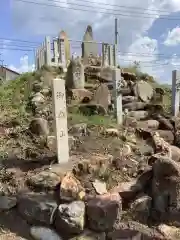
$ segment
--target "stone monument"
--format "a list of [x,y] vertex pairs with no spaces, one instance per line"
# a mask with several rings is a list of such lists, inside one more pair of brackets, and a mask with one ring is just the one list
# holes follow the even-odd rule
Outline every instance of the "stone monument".
[[91,101],[91,103],[98,104],[104,107],[107,112],[109,106],[111,102],[109,89],[108,88],[106,84],[103,83],[99,85],[95,92],[93,97]]
[[89,57],[97,57],[98,53],[98,47],[97,43],[93,40],[93,31],[91,26],[88,26],[84,35],[82,45],[82,55],[84,64],[88,64],[89,60]]
[[67,61],[71,59],[71,58],[70,43],[67,35],[65,31],[62,30],[59,35],[60,39],[64,39],[65,53],[66,62],[69,62]]
[[108,53],[109,48],[109,44],[105,43],[103,43],[102,46],[102,66],[105,67],[109,66],[109,51]]
[[56,137],[57,151],[58,163],[64,163],[68,162],[69,158],[69,152],[68,137],[67,118],[66,100],[65,89],[65,81],[62,79],[55,78],[57,79],[53,79],[52,83],[53,101],[54,113],[55,129]]
[[84,67],[82,63],[80,58],[78,56],[76,59],[72,59],[69,65],[67,70],[66,81],[66,87],[69,89],[84,89],[85,82],[84,73]]

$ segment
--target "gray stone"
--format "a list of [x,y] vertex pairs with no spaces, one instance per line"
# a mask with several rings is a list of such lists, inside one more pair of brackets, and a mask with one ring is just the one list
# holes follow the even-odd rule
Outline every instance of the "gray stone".
[[158,230],[163,234],[165,239],[173,240],[178,239],[180,238],[180,229],[173,226],[169,226],[165,224],[162,224],[158,225]]
[[142,144],[138,146],[138,152],[139,152],[141,156],[151,156],[154,152],[154,151],[153,147],[149,145],[146,143],[144,144]]
[[151,120],[141,121],[137,123],[137,128],[148,128],[153,130],[157,130],[159,127],[159,122],[156,120],[155,120],[149,119]]
[[131,117],[127,115],[128,116],[124,115],[124,123],[123,124],[127,127],[129,127],[136,128],[137,124],[137,120],[133,117]]
[[69,150],[71,150],[75,148],[76,148],[77,144],[76,146],[77,142],[77,140],[74,136],[68,135],[68,140]]
[[33,85],[33,89],[32,90],[37,93],[38,92],[40,92],[42,90],[43,84],[42,82],[34,82]]
[[84,103],[82,102],[86,103],[91,101],[90,100],[92,99],[92,92],[86,89],[70,89],[72,90],[68,91],[68,95],[71,99],[77,103]]
[[49,128],[47,120],[46,120],[42,118],[36,118],[32,120],[29,126],[30,131],[35,134],[38,135],[46,135],[46,137],[49,133]]
[[25,220],[30,224],[44,224],[48,226],[52,224],[54,220],[54,213],[57,208],[57,205],[53,198],[50,195],[42,194],[28,193],[30,194],[23,194],[18,196],[18,203],[17,207],[18,211]]
[[123,96],[122,99],[122,103],[124,104],[132,102],[135,102],[139,99],[135,96]]
[[147,111],[139,110],[141,111],[132,111],[128,112],[128,117],[131,117],[136,119],[137,121],[147,119],[148,115],[149,115]]
[[127,81],[136,81],[137,79],[137,77],[135,73],[124,71],[122,68],[122,73],[121,74],[123,78]]
[[179,214],[180,208],[180,190],[179,192],[180,186],[180,168],[179,164],[172,160],[166,157],[159,156],[159,157],[155,162],[153,165],[153,175],[152,186],[153,206],[154,214],[153,216],[159,221],[171,221],[171,224],[174,220],[179,222],[180,212]]
[[164,130],[168,130],[173,131],[174,129],[173,125],[172,124],[169,119],[167,119],[161,115],[159,114],[158,114],[154,117],[159,121],[160,125],[160,129]]
[[75,237],[68,239],[71,240],[105,240],[106,238],[106,234],[104,233],[97,233],[87,230],[85,230],[82,234]]
[[[46,146],[49,147],[47,148],[54,152],[56,152],[57,148],[56,143],[56,136],[50,135],[52,136],[47,136],[46,142]],[[76,138],[72,136],[68,135],[68,142],[69,148],[70,150],[75,147],[76,143]]]
[[134,91],[136,96],[137,96],[144,102],[148,103],[152,98],[154,93],[153,88],[150,84],[144,81],[139,81],[139,83],[138,81],[134,87]]
[[41,104],[45,102],[44,96],[39,92],[37,93],[35,93],[31,101],[35,106],[39,106],[37,105]]
[[107,110],[108,110],[109,102],[109,97],[110,93],[108,88],[106,84],[100,84],[98,88],[96,90],[93,97],[92,98],[91,103],[94,104],[98,104],[102,106]]
[[87,103],[89,104],[83,104],[79,105],[79,110],[82,114],[87,115],[103,115],[101,116],[107,115],[107,111],[102,105],[98,104],[93,104]]
[[128,182],[122,182],[120,183],[110,191],[113,192],[119,193],[122,198],[127,199],[133,199],[137,194],[138,193],[143,191],[143,185],[139,182],[136,180],[132,180]]
[[174,135],[172,131],[166,130],[157,130],[156,133],[157,131],[161,138],[162,138],[167,142],[170,144],[173,144],[174,142]]
[[87,202],[87,215],[89,224],[89,228],[95,231],[100,231],[102,232],[106,231],[111,230],[116,222],[117,221],[121,220],[122,207],[121,198],[118,193],[108,193],[106,194],[97,196]]
[[84,89],[85,82],[84,75],[84,67],[82,63],[80,58],[72,59],[68,67],[66,77],[66,87],[69,89]]
[[62,238],[53,230],[45,227],[37,226],[33,226],[32,228],[31,226],[30,232],[31,236],[36,240],[62,240]]
[[149,223],[148,222],[149,216],[150,218],[151,205],[151,201],[152,201],[151,197],[150,197],[146,195],[143,195],[139,197],[132,203],[130,207],[131,207],[131,212],[133,219],[145,224]]
[[70,128],[68,132],[74,136],[80,137],[81,136],[87,136],[88,134],[87,124],[85,123],[78,123],[80,124],[76,124],[71,127]]
[[177,147],[180,147],[180,131],[178,130],[179,131],[175,131],[175,142],[174,142]]
[[41,94],[43,94],[43,96],[51,96],[52,94],[52,92],[50,88],[46,87],[41,90]]
[[101,68],[100,75],[100,77],[99,78],[104,82],[108,82],[106,83],[114,81],[113,80],[113,75],[112,68],[108,66],[109,67],[105,67]]
[[57,211],[55,221],[55,225],[58,231],[62,231],[62,230],[68,233],[69,234],[81,233],[84,229],[85,219],[85,206],[84,202],[80,201],[75,201],[69,204],[60,204]]
[[16,206],[17,202],[17,199],[15,197],[1,196],[0,197],[0,211],[8,210]]
[[93,182],[93,187],[94,187],[98,195],[99,194],[101,195],[107,193],[106,183],[104,182],[102,182],[97,179]]
[[121,87],[120,92],[123,96],[127,96],[131,94],[132,92],[132,91],[130,87],[125,87],[127,88],[122,88]]
[[43,171],[30,176],[31,177],[26,180],[27,184],[32,188],[39,190],[55,190],[57,185],[60,183],[60,177],[56,174],[52,172],[47,170],[48,171]]
[[123,110],[126,109],[130,110],[128,111],[144,110],[147,105],[146,103],[142,102],[133,102],[131,103],[127,103],[123,105]]
[[171,155],[172,160],[177,161],[175,162],[180,162],[180,148],[176,147],[177,146],[170,145]]
[[108,239],[111,240],[123,239],[124,240],[156,240],[154,239],[160,240],[164,240],[164,236],[159,233],[159,231],[150,228],[146,225],[144,225],[134,221],[129,221],[125,222],[120,222],[116,224],[116,229],[115,227],[114,231],[108,233]]

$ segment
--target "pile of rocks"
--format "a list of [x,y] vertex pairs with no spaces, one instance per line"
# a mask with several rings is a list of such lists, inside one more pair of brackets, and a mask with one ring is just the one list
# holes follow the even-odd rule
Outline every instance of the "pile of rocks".
[[[94,167],[91,160],[78,161],[71,169],[62,172],[62,167],[55,166],[33,175],[26,180],[26,184],[37,189],[46,188],[46,192],[44,191],[40,193],[35,192],[19,194],[14,197],[0,197],[0,210],[8,210],[16,207],[17,211],[21,216],[30,225],[30,234],[35,239],[50,239],[55,240],[67,239],[72,240],[79,239],[103,239],[101,240],[130,239],[163,239],[170,240],[179,239],[180,235],[179,225],[180,213],[180,195],[179,191],[180,173],[179,159],[180,153],[175,154],[175,148],[166,142],[156,133],[151,136],[152,145],[154,146],[154,153],[148,159],[146,167],[141,172],[137,178],[132,178],[125,182],[120,183],[111,189],[107,189],[106,183],[97,179],[93,181],[94,192],[89,193],[88,188],[83,186],[81,181],[78,180],[79,174],[85,174],[84,169],[88,170],[105,166],[111,167],[115,160],[110,156],[101,156],[101,166],[96,164]],[[131,155],[131,151],[127,151],[123,156],[123,160],[127,162],[127,157],[133,160]],[[122,171],[126,171],[123,166]]]
[[[113,95],[113,71],[111,67],[84,66],[77,61],[79,60],[73,60],[73,70],[69,69],[68,73],[71,72],[71,75],[67,74],[66,82],[67,82],[68,89],[67,94],[70,100],[69,103],[74,104],[80,104],[79,109],[85,114],[99,114],[103,115],[110,114],[113,109],[114,102]],[[132,117],[138,121],[152,118],[152,113],[157,112],[163,112],[162,103],[164,92],[160,87],[153,88],[151,84],[144,80],[140,80],[134,73],[125,72],[121,71],[121,85],[120,94],[122,94],[122,100],[123,110],[128,110],[128,117]],[[92,97],[95,95],[97,97]]]

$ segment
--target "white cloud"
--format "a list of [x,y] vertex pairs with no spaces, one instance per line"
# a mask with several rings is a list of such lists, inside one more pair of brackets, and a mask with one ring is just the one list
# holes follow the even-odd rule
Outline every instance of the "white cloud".
[[0,40],[0,51],[2,55],[5,55],[7,53],[9,45],[11,42],[10,40]]
[[16,67],[13,65],[9,65],[8,67],[13,70],[20,73],[29,72],[31,72],[35,70],[35,66],[34,64],[30,65],[29,64],[28,59],[28,55],[26,55],[20,58],[20,63],[18,67]]
[[146,36],[144,37],[139,36],[139,38],[130,46],[128,50],[129,54],[119,55],[119,60],[122,65],[131,65],[136,61],[140,63],[140,67],[143,72],[146,72],[153,76],[157,81],[165,82],[167,83],[171,83],[171,79],[172,71],[176,69],[179,69],[180,65],[180,57],[175,54],[174,54],[168,58],[161,57],[159,54],[158,47],[158,42],[156,39],[152,39]]
[[121,54],[120,57],[121,60],[121,56],[124,57],[125,60],[129,61],[134,60],[144,63],[144,62],[148,62],[155,61],[156,59],[156,54],[158,54],[158,43],[156,39],[152,39],[146,36],[139,36],[137,40],[130,45],[128,49],[128,53],[123,56]]
[[169,46],[175,46],[179,44],[180,44],[180,27],[178,26],[172,29],[172,30],[168,32],[167,37],[164,42],[164,45]]
[[[160,73],[159,69],[157,72],[157,66],[162,64],[162,60],[161,62],[158,58],[159,51],[158,50],[158,42],[156,39],[152,39],[146,36],[139,36],[139,38],[131,45],[130,46],[128,50],[129,53],[122,55],[119,56],[119,59],[120,63],[128,64],[131,65],[136,61],[140,63],[140,65],[141,69],[145,72],[147,72],[155,77],[158,77]],[[162,66],[161,69],[162,71]]]
[[[92,25],[94,32],[94,37],[96,41],[113,42],[114,40],[114,15],[103,14],[102,12],[118,13],[117,14],[119,30],[119,45],[118,47],[121,52],[130,52],[134,53],[134,57],[126,54],[120,56],[126,60],[132,60],[141,61],[142,68],[150,73],[155,74],[155,76],[159,76],[163,75],[165,71],[160,64],[164,63],[164,60],[160,62],[157,56],[158,52],[158,44],[156,39],[151,39],[145,36],[145,35],[157,18],[168,13],[175,12],[180,10],[180,0],[128,0],[124,1],[116,0],[90,0],[92,3],[74,0],[69,1],[65,0],[60,1],[56,0],[38,0],[39,3],[43,3],[51,5],[55,5],[58,7],[51,7],[35,4],[30,4],[23,2],[14,0],[12,3],[13,17],[14,17],[13,22],[17,32],[22,31],[28,35],[48,35],[57,36],[61,30],[65,30],[70,38],[73,39],[81,40],[87,25]],[[123,5],[128,8],[119,8],[111,5]],[[80,43],[71,42],[74,46],[74,44],[80,48]],[[71,9],[83,9],[89,11],[76,11]],[[71,4],[76,4],[90,6],[86,7]],[[98,12],[90,12],[90,9]],[[164,10],[168,12],[160,12]],[[103,5],[103,3],[110,5]],[[124,63],[128,64],[125,60]]]

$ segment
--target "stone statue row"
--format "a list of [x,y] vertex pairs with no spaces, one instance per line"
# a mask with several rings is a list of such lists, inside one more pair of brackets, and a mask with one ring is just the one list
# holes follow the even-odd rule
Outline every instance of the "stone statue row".
[[[70,41],[67,36],[67,34],[63,31],[61,31],[57,38],[56,38],[51,41],[50,37],[46,36],[45,40],[42,44],[37,50],[36,48],[35,60],[36,70],[40,69],[43,65],[50,66],[56,66],[64,68],[62,69],[66,68],[69,61],[72,57],[71,54],[71,50]],[[84,65],[102,66],[106,67],[107,66],[115,66],[115,57],[116,53],[115,49],[115,45],[110,44],[106,43],[100,43],[101,45],[101,54],[99,54],[98,48],[98,44],[97,42],[93,40],[93,35],[91,26],[88,26],[84,35],[84,37],[81,45],[82,51],[82,60]]]

